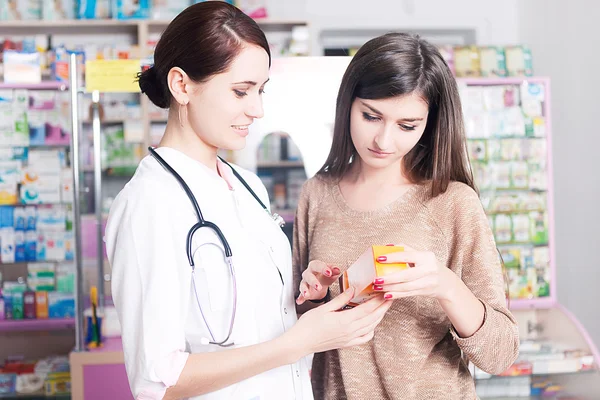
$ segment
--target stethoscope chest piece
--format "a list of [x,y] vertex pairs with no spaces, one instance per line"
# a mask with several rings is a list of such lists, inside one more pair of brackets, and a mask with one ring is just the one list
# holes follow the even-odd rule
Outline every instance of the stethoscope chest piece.
[[272,216],[273,221],[281,228],[283,228],[285,225],[286,224],[284,219],[283,218],[283,217],[276,213],[273,213]]

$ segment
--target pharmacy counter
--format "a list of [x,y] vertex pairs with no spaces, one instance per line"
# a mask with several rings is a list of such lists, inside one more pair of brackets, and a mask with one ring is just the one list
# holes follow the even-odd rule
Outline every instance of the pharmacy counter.
[[72,400],[104,400],[108,399],[133,400],[126,374],[122,349],[121,338],[106,338],[102,348],[81,352],[71,352],[70,357],[71,381]]

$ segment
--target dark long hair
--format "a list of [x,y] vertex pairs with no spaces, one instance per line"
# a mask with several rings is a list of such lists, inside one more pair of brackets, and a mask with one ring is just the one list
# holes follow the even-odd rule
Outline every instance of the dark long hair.
[[264,33],[253,19],[234,6],[222,1],[208,1],[195,4],[186,8],[166,28],[156,46],[153,66],[137,76],[142,93],[146,94],[155,105],[162,108],[170,108],[171,96],[167,82],[167,76],[172,67],[178,67],[185,71],[193,81],[202,82],[215,75],[226,71],[244,46],[249,44],[261,47],[268,53],[270,66],[271,56],[268,43]]
[[422,137],[414,148],[403,157],[403,167],[412,183],[431,181],[431,196],[435,197],[446,190],[451,181],[463,182],[476,190],[468,158],[461,104],[455,79],[437,48],[416,35],[401,33],[389,33],[370,40],[360,48],[351,61],[343,77],[337,99],[335,121],[332,146],[328,158],[318,174],[340,179],[351,169],[351,159],[357,155],[350,133],[350,115],[352,104],[356,98],[372,100],[389,98],[414,93],[419,94],[429,106],[427,125]]

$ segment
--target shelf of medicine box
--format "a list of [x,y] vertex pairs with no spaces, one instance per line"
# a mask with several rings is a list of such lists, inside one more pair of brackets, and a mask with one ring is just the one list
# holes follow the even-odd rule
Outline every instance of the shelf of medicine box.
[[71,400],[71,395],[67,395],[45,396],[43,393],[39,394],[34,393],[30,394],[24,394],[18,393],[6,394],[0,393],[0,399],[7,400],[13,400],[11,399],[18,400]]
[[16,332],[33,331],[56,330],[62,330],[73,329],[75,325],[75,318],[49,318],[47,319],[33,319],[11,320],[0,320],[0,332]]
[[300,160],[283,160],[279,161],[257,161],[257,168],[304,168],[304,162]]
[[[67,31],[78,29],[94,30],[94,28],[112,28],[114,27],[135,28],[142,26],[165,28],[172,20],[150,20],[146,19],[132,20],[106,19],[67,19],[65,20],[52,21],[40,20],[12,21],[3,21],[0,25],[0,30],[9,28],[13,30],[16,28],[32,30],[32,29],[59,28],[60,30]],[[265,27],[279,27],[287,26],[308,25],[307,21],[302,20],[298,20],[270,18],[254,19],[258,25]]]
[[594,369],[583,369],[583,370],[567,372],[536,373],[502,376],[504,375],[491,375],[487,374],[484,376],[480,375],[475,377],[475,380],[480,381],[497,380],[502,379],[506,380],[514,378],[527,377],[536,377],[536,378],[565,376],[566,377],[574,375],[583,375],[588,374],[590,375],[598,373],[598,370]]
[[[281,19],[273,18],[256,18],[255,20],[258,25],[262,27],[288,27],[308,25],[308,22],[305,20]],[[149,27],[154,27],[165,28],[172,20],[143,20]]]
[[[131,166],[129,167],[106,167],[102,169],[102,173],[107,176],[118,177],[132,177],[136,170],[138,166]],[[83,167],[83,172],[90,173],[94,172],[94,168],[90,166]]]
[[35,260],[27,261],[11,262],[3,263],[5,262],[0,262],[0,267],[5,267],[9,266],[17,268],[18,267],[25,267],[29,264],[51,263],[55,264],[60,263],[65,263],[74,262],[74,260],[68,260],[64,259],[62,260]]
[[[19,89],[42,90],[63,90],[63,91],[68,89],[68,83],[64,82],[54,81],[43,81],[39,83],[20,83],[0,82],[0,89]],[[4,26],[6,21],[2,21],[0,26]]]
[[537,84],[541,83],[549,86],[549,78],[541,76],[537,76],[535,77],[515,77],[493,78],[464,78],[462,77],[456,78],[457,84],[476,85],[480,85],[484,86],[489,85],[516,85],[518,86],[522,84],[532,83]]

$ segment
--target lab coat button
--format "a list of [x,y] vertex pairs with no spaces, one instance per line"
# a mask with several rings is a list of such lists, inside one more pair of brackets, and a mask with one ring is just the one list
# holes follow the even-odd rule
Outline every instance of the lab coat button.
[[287,308],[284,308],[284,312],[287,316],[288,313]]

